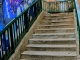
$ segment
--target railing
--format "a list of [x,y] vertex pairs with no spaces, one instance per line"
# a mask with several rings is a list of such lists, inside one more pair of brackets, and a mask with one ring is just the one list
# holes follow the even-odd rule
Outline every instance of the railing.
[[8,60],[8,59],[14,52],[16,48],[25,34],[27,33],[29,29],[36,19],[38,15],[42,10],[41,4],[42,6],[41,1],[42,0],[37,0],[23,12],[17,17],[10,22],[0,33],[0,60]]
[[[75,5],[77,5],[75,1],[77,0],[75,0],[74,3],[75,11],[75,15],[77,22],[77,28],[79,39],[79,55],[80,53],[80,27],[78,14],[77,6]],[[79,7],[78,6],[78,8],[79,8]]]
[[42,7],[44,8],[42,8],[44,11],[52,13],[57,12],[68,12],[73,11],[74,7],[74,1],[72,0],[68,0],[60,1],[54,0],[56,1],[51,2],[44,0],[42,2]]

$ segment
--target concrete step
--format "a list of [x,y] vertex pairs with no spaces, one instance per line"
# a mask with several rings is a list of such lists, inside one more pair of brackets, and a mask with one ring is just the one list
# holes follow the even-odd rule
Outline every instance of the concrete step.
[[26,46],[29,47],[36,47],[49,48],[76,48],[76,44],[72,44],[64,45],[58,45],[46,44],[30,44]]
[[74,34],[76,33],[43,33],[39,34],[32,34],[35,35],[65,35]]
[[[65,57],[70,58],[71,57],[75,58],[73,60],[76,58],[76,51],[23,51],[25,52],[21,53],[21,57],[22,59],[25,58],[39,58],[43,56],[44,58],[48,58],[46,57],[53,59],[55,59],[50,57],[53,57],[58,58],[60,60],[58,57],[62,58],[61,59]],[[72,60],[71,58],[70,60]],[[40,60],[41,60],[41,59],[40,58]],[[57,60],[57,59],[56,58],[56,60]]]
[[29,59],[19,59],[22,60],[31,60]]
[[65,12],[61,13],[56,13],[50,14],[46,13],[45,16],[73,16],[74,14],[74,12],[64,13]]
[[56,17],[61,16],[73,16],[75,14],[72,12],[68,12],[70,13],[58,13],[54,14],[56,13],[52,14],[45,14],[45,16],[58,16]]
[[37,26],[68,26],[73,25],[74,27],[74,24],[62,24],[56,23],[58,24],[49,25],[45,24],[47,25],[43,25],[41,24]]
[[66,22],[62,21],[58,21],[52,22],[42,21],[41,20],[40,25],[42,24],[43,25],[67,25],[74,24],[74,22],[72,21],[64,21]]
[[60,45],[47,44],[30,44],[28,45],[27,46],[27,50],[30,51],[76,51],[76,44],[72,44]]
[[75,38],[75,33],[41,33],[37,34],[33,34],[32,37],[33,38],[37,38],[44,39],[48,39],[48,38],[52,39],[55,38],[53,39],[60,38]]
[[71,28],[59,29],[58,28],[56,29],[52,28],[54,29],[37,29],[36,28],[35,33],[67,33],[65,32],[70,33],[68,32],[73,33],[75,32],[75,28]]
[[[48,37],[45,41],[45,39],[40,40],[42,39],[29,40],[29,44],[53,44],[54,45],[59,44],[57,45],[61,44],[65,45],[66,44],[76,44],[76,40],[65,40],[66,38],[63,40],[65,41],[61,40],[60,41],[56,39],[50,39],[50,41],[49,41]],[[58,41],[55,41],[56,40]]]
[[41,22],[44,23],[50,23],[48,22],[55,23],[66,22],[74,22],[74,20],[69,19],[67,19],[63,20],[65,19],[60,19],[50,20],[42,19]]
[[51,22],[55,22],[60,21],[58,22],[63,21],[74,21],[74,19],[60,19],[58,18],[54,19],[56,18],[46,19],[47,18],[43,19],[40,21],[45,22],[46,20],[46,22],[50,21]]
[[68,38],[64,39],[66,38],[63,38],[59,39],[31,39],[28,41],[46,41],[50,42],[51,40],[51,42],[54,41],[75,41],[77,39],[75,38]]
[[59,38],[55,39],[47,38],[48,39],[44,38],[46,39],[31,39],[29,40],[29,44],[52,44],[54,45],[59,44],[57,45],[62,44],[64,44],[62,45],[67,44],[76,44],[76,38]]
[[54,15],[45,15],[42,17],[51,17],[49,18],[58,17],[75,17],[72,15],[66,15],[60,14],[62,15],[56,15],[52,14]]
[[24,58],[20,60],[76,60],[76,57],[58,57],[46,56],[26,56],[21,58]]
[[64,19],[69,18],[74,18],[74,16],[43,16],[43,20],[45,18],[56,18],[54,19],[58,18],[62,19],[60,18],[66,18]]
[[[71,30],[75,30],[75,28],[51,28],[50,30],[66,30],[70,29]],[[48,30],[50,29],[48,29],[44,28],[46,29],[41,29],[37,28],[36,30]]]
[[57,18],[53,17],[55,18],[43,17],[43,19],[50,20],[56,20],[63,19],[61,20],[66,19],[74,20],[74,18],[72,17],[57,17],[59,18],[55,17]]
[[36,28],[41,29],[47,29],[58,28],[74,28],[76,26],[72,25],[38,25],[38,27]]

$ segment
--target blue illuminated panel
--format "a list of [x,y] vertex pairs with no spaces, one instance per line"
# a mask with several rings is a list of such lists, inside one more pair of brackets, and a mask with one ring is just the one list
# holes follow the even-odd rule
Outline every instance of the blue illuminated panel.
[[4,17],[6,24],[12,20],[14,18],[24,11],[29,5],[31,5],[34,0],[4,0],[4,5],[3,3],[4,9]]

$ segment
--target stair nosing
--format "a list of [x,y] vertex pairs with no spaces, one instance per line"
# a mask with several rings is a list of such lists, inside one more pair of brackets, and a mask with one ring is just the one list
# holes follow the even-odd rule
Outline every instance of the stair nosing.
[[54,20],[48,20],[50,21],[47,20],[46,22],[46,19],[44,19],[40,22],[45,22],[43,23],[48,22],[53,22],[51,23],[60,22],[74,22],[74,20],[68,20],[70,19],[66,20],[68,19],[64,20],[56,20],[58,19]]
[[59,41],[63,40],[63,41],[67,40],[71,41],[69,40],[76,40],[76,38],[65,38],[67,39],[61,38],[63,39],[29,39],[31,40],[35,40],[36,41],[40,40],[45,41]]
[[22,60],[29,60],[27,59],[19,59]]
[[[57,16],[56,17],[66,18],[73,17],[74,19],[74,16],[67,16],[69,17],[65,16],[59,16],[61,15]],[[56,18],[54,17],[56,16],[50,16],[52,15],[48,16],[45,15],[45,16],[42,17],[50,17]]]
[[47,44],[30,44],[25,47],[34,47],[38,48],[36,47],[41,48],[39,47],[44,48],[76,48],[76,44],[72,44],[62,45],[61,44],[57,45]]
[[72,30],[76,28],[54,28],[56,29],[52,28],[54,29],[35,29],[38,30],[64,30],[62,29],[67,30]]
[[45,19],[50,20],[54,20],[57,19],[55,20],[60,19],[75,19],[73,18],[42,18]]
[[70,51],[58,51],[60,52],[56,51],[58,52],[54,51],[24,51],[24,52],[20,54],[25,55],[31,55],[44,56],[76,56],[76,52]]
[[74,24],[73,24],[61,25],[62,24],[58,25],[57,24],[55,25],[41,25],[43,24],[37,26],[72,26],[70,25],[74,26]]
[[74,33],[38,33],[40,34],[36,33],[32,35],[65,35],[63,34],[67,35],[72,34],[76,34]]
[[[49,15],[45,14],[45,16],[59,16],[65,13],[58,13],[56,14],[51,14]],[[70,13],[66,15],[73,15],[73,12],[68,12]]]
[[50,19],[52,20],[48,19],[50,20],[47,19],[48,20],[46,21],[46,19],[41,19],[43,20],[40,22],[63,22],[67,21],[65,22],[73,21],[74,23],[74,18],[73,20],[69,19],[64,19],[66,20],[63,19],[54,19],[56,20],[52,19],[54,20]]

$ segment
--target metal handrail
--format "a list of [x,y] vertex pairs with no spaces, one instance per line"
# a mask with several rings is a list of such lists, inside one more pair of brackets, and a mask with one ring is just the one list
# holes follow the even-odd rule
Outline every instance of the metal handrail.
[[[36,0],[33,4],[28,7],[27,9],[14,19],[6,25],[4,29],[0,32],[0,60],[8,60],[8,59],[14,52],[16,48],[24,36],[29,30],[32,25],[41,11],[42,11],[42,6],[41,8],[42,3],[41,5],[41,0]],[[29,11],[32,10],[32,12]]]
[[74,5],[75,11],[75,15],[77,22],[77,28],[79,39],[78,37],[79,41],[79,55],[80,53],[80,25],[79,27],[80,23],[79,25],[79,20],[77,8],[75,0],[74,1]]

